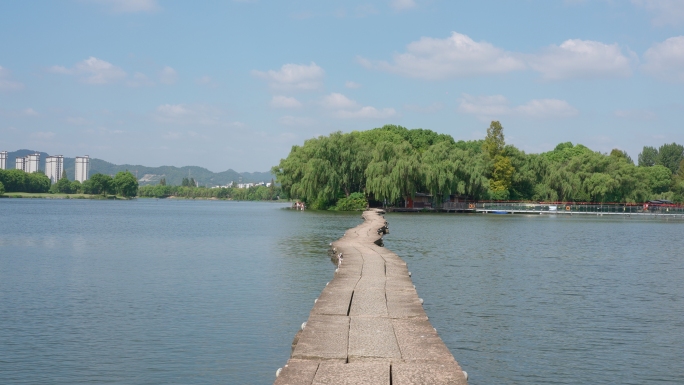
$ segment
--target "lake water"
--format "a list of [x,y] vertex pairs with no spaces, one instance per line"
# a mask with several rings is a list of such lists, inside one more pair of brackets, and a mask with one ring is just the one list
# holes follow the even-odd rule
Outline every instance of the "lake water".
[[[270,384],[289,356],[291,341],[326,282],[332,278],[334,267],[326,256],[327,244],[361,221],[359,214],[284,211],[281,204],[216,201],[147,200],[119,201],[0,199],[0,384],[75,383],[140,384]],[[470,384],[615,384],[684,383],[684,230],[684,221],[575,217],[389,214],[390,233],[384,244],[406,260],[433,325],[471,378]]]

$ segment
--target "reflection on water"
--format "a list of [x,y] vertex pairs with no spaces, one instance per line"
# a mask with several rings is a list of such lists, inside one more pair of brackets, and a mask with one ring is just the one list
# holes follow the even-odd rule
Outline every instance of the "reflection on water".
[[[147,383],[203,384],[208,383],[272,383],[276,368],[283,366],[290,354],[290,344],[301,323],[307,318],[313,302],[334,272],[326,253],[328,243],[360,222],[359,215],[299,212],[282,209],[283,205],[265,203],[150,200],[124,202],[29,200],[4,199],[0,201],[0,384]],[[31,223],[29,230],[16,223]]]
[[432,322],[454,355],[471,377],[470,384],[523,384],[574,383],[611,384],[684,383],[681,359],[684,355],[684,292],[680,283],[684,281],[682,222],[584,217],[497,216],[471,215],[395,215],[387,215],[392,232],[385,240],[386,246],[402,256],[409,263],[415,283]]
[[[208,383],[273,383],[275,370],[288,360],[292,339],[334,270],[327,255],[328,244],[361,221],[359,213],[345,214],[281,209],[284,205],[266,203],[158,200],[118,201],[69,201],[0,199],[0,384],[147,383],[203,384]],[[682,222],[577,217],[389,214],[390,232],[385,245],[407,261],[426,310],[442,338],[471,377],[470,384],[615,384],[684,383],[681,359],[684,355],[684,275]],[[29,231],[16,223],[30,223]]]

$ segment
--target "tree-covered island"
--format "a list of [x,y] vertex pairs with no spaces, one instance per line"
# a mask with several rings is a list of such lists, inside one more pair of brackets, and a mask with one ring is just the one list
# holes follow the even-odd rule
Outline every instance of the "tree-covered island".
[[124,198],[131,198],[138,195],[138,181],[130,171],[120,171],[113,177],[99,173],[94,174],[87,180],[83,182],[69,180],[65,172],[55,184],[41,171],[30,173],[20,170],[13,170],[0,170],[0,186],[2,186],[0,194],[7,193],[52,194],[60,194],[64,195],[77,194],[83,196],[97,197],[118,196]]
[[616,149],[607,154],[594,151],[582,145],[569,142],[559,144],[551,151],[538,154],[527,154],[514,146],[505,144],[503,128],[498,121],[492,121],[484,140],[456,141],[450,136],[423,129],[412,129],[391,125],[366,131],[340,132],[307,140],[302,146],[293,146],[288,156],[272,169],[285,194],[292,198],[302,200],[313,209],[362,209],[368,200],[395,206],[419,193],[430,193],[437,204],[454,195],[471,200],[493,200],[636,203],[656,199],[684,201],[684,146],[674,143],[655,147],[644,147],[636,163],[623,151]]

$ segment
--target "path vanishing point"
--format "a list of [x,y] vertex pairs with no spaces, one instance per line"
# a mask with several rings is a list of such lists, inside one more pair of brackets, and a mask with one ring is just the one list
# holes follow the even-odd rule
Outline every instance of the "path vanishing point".
[[467,385],[467,377],[429,321],[412,281],[406,263],[395,254],[382,246],[382,235],[387,233],[387,223],[382,215],[384,210],[367,210],[363,214],[364,223],[347,231],[342,238],[331,244],[331,249],[338,264],[333,280],[328,283],[315,303],[308,319],[294,338],[292,354],[286,365],[279,370],[274,385],[371,384],[395,385],[416,384],[450,384]]

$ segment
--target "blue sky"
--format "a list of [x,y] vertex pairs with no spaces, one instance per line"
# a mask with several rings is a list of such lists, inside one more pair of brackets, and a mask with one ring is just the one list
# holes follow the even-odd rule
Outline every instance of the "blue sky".
[[365,130],[391,123],[413,128],[425,128],[466,140],[483,138],[491,119],[502,121],[507,141],[528,152],[550,151],[559,142],[570,141],[604,152],[620,147],[635,159],[643,146],[684,141],[684,0],[566,0],[474,1],[436,0],[328,1],[265,1],[66,0],[62,1],[5,1],[0,3],[0,150],[32,149],[70,156],[86,154],[113,162],[150,165],[200,165],[212,170],[265,171],[287,155],[292,145],[335,131]]

